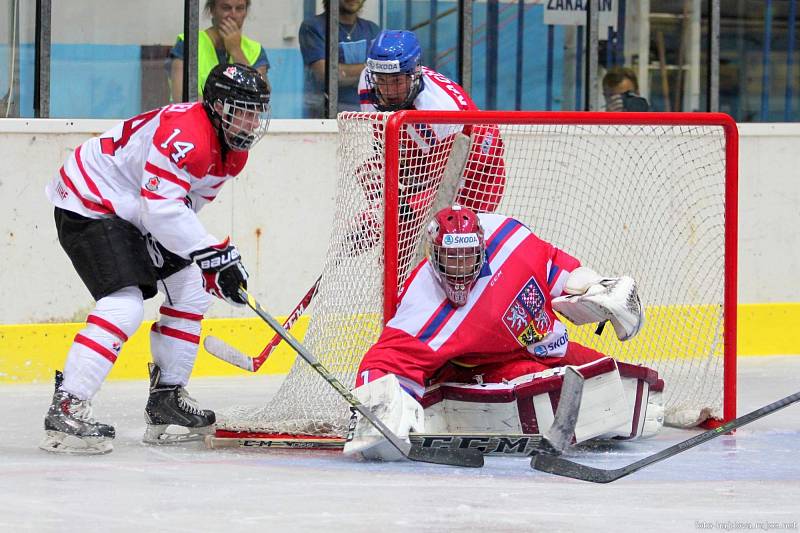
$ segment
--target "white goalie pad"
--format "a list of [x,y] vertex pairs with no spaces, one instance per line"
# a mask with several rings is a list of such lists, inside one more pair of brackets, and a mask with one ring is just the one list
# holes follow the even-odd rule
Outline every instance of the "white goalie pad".
[[[391,373],[353,390],[353,394],[368,408],[394,433],[400,438],[408,440],[409,432],[424,432],[424,412],[422,406],[410,395],[401,388],[397,377]],[[398,461],[404,458],[369,421],[354,412],[355,425],[351,419],[351,430],[342,452],[347,455],[360,453],[365,459],[391,461]]]
[[[546,432],[553,423],[562,384],[563,366],[543,372],[522,376],[506,383],[471,384],[443,383],[430,388],[422,399],[422,404],[425,408],[425,429],[431,433],[462,433],[540,434]],[[661,427],[655,422],[648,424],[648,411],[657,419],[657,409],[648,405],[651,387],[664,386],[655,371],[648,368],[617,362],[608,357],[588,364],[575,367],[584,377],[583,396],[574,435],[574,442],[579,443],[594,438],[612,438],[631,439],[655,433]]]
[[566,296],[556,297],[552,302],[553,309],[577,325],[610,321],[619,340],[625,341],[635,336],[642,327],[644,320],[644,312],[638,295],[635,281],[629,275],[616,278],[603,278],[587,267],[580,267],[570,274],[565,287]]
[[644,438],[653,436],[663,427],[665,419],[665,414],[663,398],[663,394],[664,382],[660,378],[655,385],[650,386],[643,426],[641,430],[641,437]]

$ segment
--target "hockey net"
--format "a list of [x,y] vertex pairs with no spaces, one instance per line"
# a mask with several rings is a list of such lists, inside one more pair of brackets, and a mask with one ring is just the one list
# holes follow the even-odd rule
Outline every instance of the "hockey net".
[[[598,337],[590,327],[568,326],[570,338],[620,360],[652,367],[664,381],[667,424],[689,426],[705,419],[729,420],[735,416],[737,130],[734,122],[723,114],[657,113],[410,112],[390,114],[343,113],[339,115],[338,181],[335,214],[321,285],[311,307],[304,343],[345,386],[352,387],[361,357],[377,338],[396,306],[398,290],[420,257],[423,232],[434,211],[456,200],[480,210],[490,210],[522,220],[537,235],[580,259],[582,263],[605,275],[629,274],[637,281],[646,311],[646,323],[638,337],[621,344],[610,331]],[[224,430],[271,434],[344,436],[349,416],[348,404],[299,357],[276,395],[266,406],[236,408],[224,414],[218,426]],[[468,150],[476,151],[469,161],[464,169]]]

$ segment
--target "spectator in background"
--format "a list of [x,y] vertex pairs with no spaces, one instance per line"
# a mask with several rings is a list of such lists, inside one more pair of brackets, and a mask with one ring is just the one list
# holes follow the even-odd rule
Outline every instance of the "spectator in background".
[[[338,111],[356,111],[360,109],[357,85],[366,60],[367,50],[380,31],[377,24],[358,16],[366,0],[333,0],[339,2],[339,32]],[[304,99],[304,118],[320,118],[325,116],[326,101],[325,94],[326,43],[326,14],[330,6],[330,0],[323,0],[324,12],[304,20],[299,28],[299,42],[305,68]]]
[[637,77],[633,69],[626,67],[612,67],[607,72],[603,78],[602,82],[603,92],[606,104],[606,111],[649,111],[649,106],[647,100],[639,95],[639,87]]
[[[211,19],[212,25],[198,34],[198,70],[197,74],[198,90],[198,100],[202,101],[202,89],[209,73],[217,64],[236,63],[252,66],[261,74],[269,86],[267,72],[270,66],[265,50],[261,44],[245,36],[242,32],[242,28],[249,11],[251,0],[206,0],[204,11]],[[170,72],[171,98],[173,102],[184,102],[183,94],[184,34],[179,34],[175,45],[170,52],[171,63]]]

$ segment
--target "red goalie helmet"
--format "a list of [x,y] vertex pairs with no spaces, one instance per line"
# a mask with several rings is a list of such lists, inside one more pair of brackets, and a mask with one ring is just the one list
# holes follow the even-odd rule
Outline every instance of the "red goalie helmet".
[[438,211],[428,226],[427,231],[428,257],[437,278],[445,292],[448,299],[454,306],[462,306],[467,303],[467,298],[481,271],[485,257],[485,248],[484,233],[477,215],[473,211],[457,205]]

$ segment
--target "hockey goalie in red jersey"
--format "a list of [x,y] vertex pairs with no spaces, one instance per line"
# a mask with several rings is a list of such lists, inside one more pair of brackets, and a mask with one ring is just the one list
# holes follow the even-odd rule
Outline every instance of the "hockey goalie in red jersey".
[[266,133],[270,116],[270,94],[266,82],[255,69],[237,64],[216,66],[208,76],[202,102],[171,105],[139,115],[78,146],[45,190],[54,206],[58,240],[97,304],[69,350],[63,372],[56,372],[56,390],[44,423],[46,435],[39,447],[52,452],[93,454],[111,452],[115,429],[93,419],[91,401],[115,362],[125,341],[139,328],[143,318],[143,301],[163,292],[166,298],[151,332],[150,394],[145,409],[146,430],[143,441],[156,444],[201,438],[214,430],[215,413],[199,408],[185,390],[197,353],[202,319],[213,295],[234,304],[244,304],[237,291],[240,285],[246,286],[247,275],[235,246],[206,232],[196,213],[216,196],[223,185],[242,171],[250,149]]
[[[610,322],[620,342],[636,336],[645,318],[632,277],[602,277],[567,253],[542,240],[516,219],[494,214],[478,214],[457,205],[438,212],[427,228],[427,257],[416,267],[404,286],[395,316],[388,322],[377,343],[368,350],[360,365],[354,392],[394,432],[405,439],[410,432],[447,433],[539,433],[545,431],[554,418],[550,395],[559,390],[564,365],[575,366],[586,380],[575,436],[577,443],[596,437],[634,438],[656,432],[663,418],[660,390],[664,387],[653,370],[618,362],[594,350],[572,341],[555,310],[575,324]],[[360,453],[369,458],[393,460],[401,457],[368,422],[358,417],[344,453]]]

